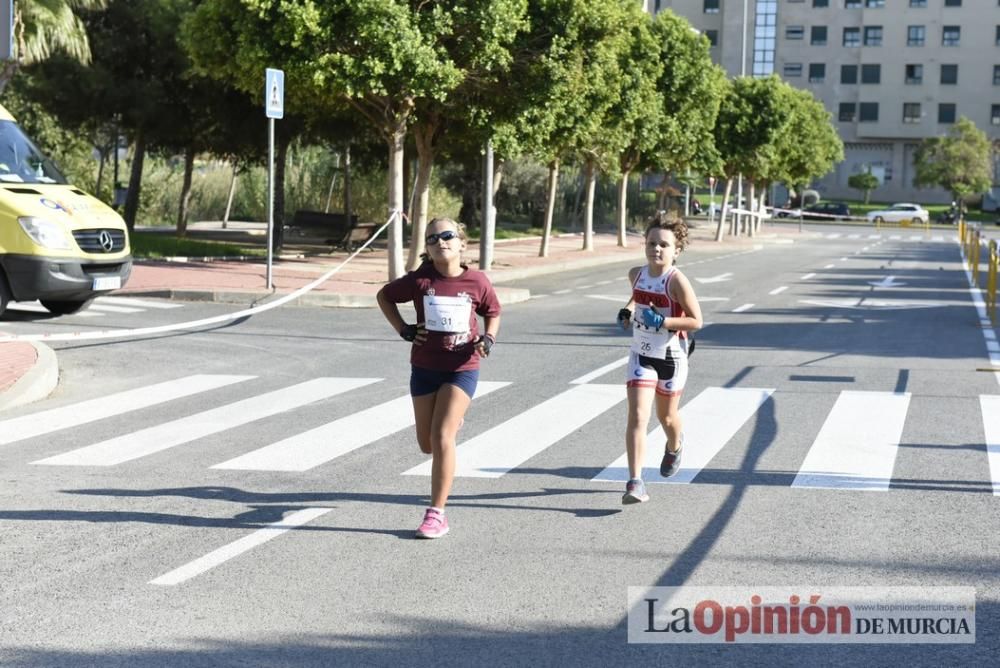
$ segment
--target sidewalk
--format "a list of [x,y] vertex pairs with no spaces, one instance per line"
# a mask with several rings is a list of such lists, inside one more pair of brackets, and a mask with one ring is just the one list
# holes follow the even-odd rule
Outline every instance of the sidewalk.
[[[244,306],[273,294],[265,288],[266,260],[256,258],[245,260],[217,260],[209,258],[174,258],[168,261],[137,261],[127,285],[114,294],[227,303]],[[528,277],[612,263],[643,263],[642,237],[630,234],[627,248],[618,247],[614,233],[595,233],[593,251],[582,251],[582,234],[564,235],[551,238],[548,258],[538,258],[540,238],[497,241],[494,248],[494,262],[488,273],[503,305],[530,299],[530,291],[503,284]],[[387,280],[387,253],[383,237],[358,255],[326,281],[292,301],[288,305],[336,307],[376,307],[375,294]],[[0,342],[0,411],[41,399],[53,391],[58,381],[58,367],[54,352],[46,346],[28,342]],[[332,250],[321,240],[290,235],[286,238],[283,254],[271,262],[275,296],[287,294],[304,287],[344,262],[350,253]],[[782,229],[767,230],[756,238],[725,239],[720,245],[711,240],[714,230],[704,224],[691,228],[691,255],[727,246],[737,247],[797,237],[798,233]],[[188,230],[193,238],[229,239],[242,244],[265,245],[262,224],[232,223],[224,231],[219,223],[193,223]],[[470,241],[464,257],[471,267],[477,268],[479,245]]]

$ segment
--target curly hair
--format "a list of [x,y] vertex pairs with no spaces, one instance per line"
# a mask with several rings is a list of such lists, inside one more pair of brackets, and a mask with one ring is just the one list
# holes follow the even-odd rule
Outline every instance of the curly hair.
[[647,226],[644,236],[648,237],[650,231],[657,229],[661,229],[673,232],[676,241],[676,245],[679,250],[683,251],[688,245],[688,227],[686,221],[676,213],[664,211],[658,211],[650,220]]

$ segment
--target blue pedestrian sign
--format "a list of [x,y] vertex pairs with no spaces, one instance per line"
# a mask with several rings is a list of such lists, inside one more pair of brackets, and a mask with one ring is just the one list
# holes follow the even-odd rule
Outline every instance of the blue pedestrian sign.
[[280,70],[267,68],[265,80],[265,110],[267,118],[278,119],[283,119],[284,79],[284,72]]

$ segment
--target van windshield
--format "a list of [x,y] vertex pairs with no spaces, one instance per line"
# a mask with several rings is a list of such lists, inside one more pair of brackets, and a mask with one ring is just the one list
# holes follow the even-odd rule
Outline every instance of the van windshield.
[[0,121],[0,183],[23,183],[66,184],[67,180],[51,161],[38,149],[13,121]]

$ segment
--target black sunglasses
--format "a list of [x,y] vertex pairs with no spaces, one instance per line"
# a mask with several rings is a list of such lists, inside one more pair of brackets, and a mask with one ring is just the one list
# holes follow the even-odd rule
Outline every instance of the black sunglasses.
[[458,236],[457,232],[450,230],[446,230],[439,233],[431,234],[426,236],[425,241],[427,245],[436,245],[439,240],[450,241]]

